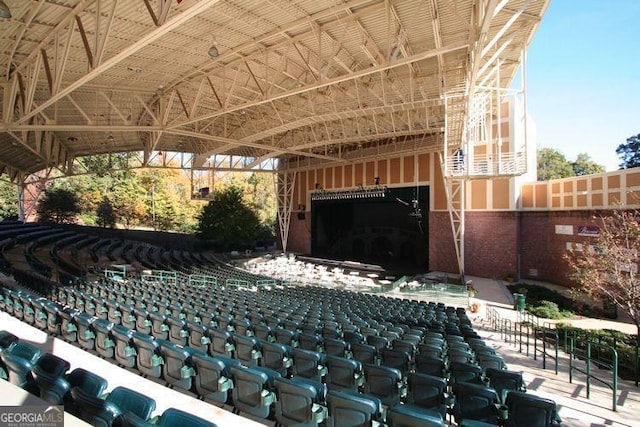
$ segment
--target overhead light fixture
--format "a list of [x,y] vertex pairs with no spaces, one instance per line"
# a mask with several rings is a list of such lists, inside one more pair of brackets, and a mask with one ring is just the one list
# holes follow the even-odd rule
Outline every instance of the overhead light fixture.
[[218,57],[219,56],[219,52],[217,47],[218,45],[218,43],[215,37],[214,37],[208,51],[209,56],[214,59]]
[[0,0],[0,18],[6,19],[10,19],[12,16],[9,8],[4,1]]

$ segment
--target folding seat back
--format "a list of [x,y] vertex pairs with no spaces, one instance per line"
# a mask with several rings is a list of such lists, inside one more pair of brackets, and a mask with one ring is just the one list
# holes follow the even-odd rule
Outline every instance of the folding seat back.
[[462,382],[458,382],[453,385],[452,391],[455,396],[455,403],[452,409],[452,414],[455,420],[458,424],[463,420],[474,420],[489,423],[498,424],[498,413],[495,405],[499,403],[498,395],[494,389],[480,385]]
[[353,359],[360,361],[362,363],[378,364],[379,359],[378,354],[378,350],[373,346],[368,344],[362,343],[352,343],[351,346],[351,351]]
[[243,318],[241,319],[235,319],[234,324],[235,334],[238,335],[250,336],[254,336],[253,327],[251,323],[248,319]]
[[272,328],[265,324],[253,324],[253,335],[258,339],[264,342],[275,342],[275,336],[274,332]]
[[209,335],[209,331],[207,326],[189,321],[186,321],[186,328],[188,335],[188,346],[194,349],[200,350],[202,352],[207,353],[208,347],[211,341]]
[[77,412],[76,414],[79,418],[95,427],[111,427],[118,416],[122,413],[119,408],[115,404],[85,392],[79,387],[73,387],[70,392],[72,398]]
[[293,347],[298,347],[298,332],[286,329],[279,328],[274,330],[275,338],[276,342]]
[[114,356],[115,341],[113,339],[111,332],[114,326],[115,325],[107,320],[99,319],[95,319],[92,325],[95,336],[95,349],[100,356],[111,360]]
[[358,388],[364,384],[364,378],[362,370],[362,365],[358,360],[349,359],[333,356],[327,356],[326,359],[327,371],[326,382],[328,390],[345,390],[358,391]]
[[438,346],[434,344],[422,343],[418,345],[418,354],[426,355],[428,356],[441,358],[445,350],[444,350],[442,346]]
[[155,425],[159,427],[216,427],[216,424],[187,412],[174,408],[167,408],[158,419]]
[[195,374],[195,371],[192,365],[191,358],[192,354],[197,351],[186,347],[181,347],[170,341],[164,341],[159,348],[163,360],[162,371],[164,380],[171,386],[186,390],[191,390],[193,384],[192,379]]
[[322,378],[327,374],[326,358],[323,354],[316,352],[297,348],[293,348],[292,351],[293,360],[292,371],[293,376],[298,376],[320,382],[322,382]]
[[19,300],[22,307],[23,321],[29,324],[33,325],[35,322],[35,315],[34,317],[35,312],[32,303],[32,299],[36,299],[30,295],[26,293],[20,293],[19,296]]
[[486,369],[485,374],[490,386],[495,389],[502,403],[505,403],[506,394],[511,391],[526,391],[526,387],[524,381],[522,372],[520,372],[491,368],[492,367]]
[[298,347],[306,350],[317,351],[321,351],[324,347],[324,338],[320,335],[314,334],[300,333],[298,336]]
[[409,352],[401,350],[385,348],[381,352],[381,363],[382,365],[394,368],[399,369],[404,376],[412,369],[412,358]]
[[0,353],[0,357],[5,366],[8,379],[13,385],[24,386],[31,378],[31,372],[36,362],[42,356],[42,350],[27,342],[19,341],[8,350]]
[[64,403],[65,411],[75,415],[78,413],[70,393],[70,390],[75,387],[81,388],[86,393],[98,397],[104,392],[107,386],[107,380],[94,373],[81,368],[76,368],[64,377],[64,382],[66,383],[64,393],[61,393],[62,401],[58,403]]
[[284,377],[288,377],[290,369],[293,363],[292,354],[292,348],[283,344],[265,342],[261,341],[260,343],[262,358],[259,360],[260,366],[274,370]]
[[209,335],[210,340],[209,347],[209,354],[212,356],[219,356],[233,358],[235,350],[235,342],[232,334],[228,331],[217,328],[209,328]]
[[33,325],[39,329],[43,330],[47,330],[47,314],[44,308],[44,303],[48,301],[43,298],[32,298],[31,302],[34,312],[33,317],[34,315]]
[[[133,345],[133,331],[128,329],[121,325],[114,325],[111,330],[111,336],[113,337],[114,345],[114,358],[121,366],[132,368],[136,366],[136,359],[137,353],[135,348]],[[107,346],[108,342],[104,344]]]
[[234,334],[235,346],[235,358],[241,361],[246,366],[256,366],[260,364],[260,360],[262,356],[260,344],[256,338]]
[[231,370],[233,376],[234,386],[232,393],[233,405],[239,412],[245,412],[259,418],[267,419],[274,409],[274,403],[276,399],[274,380],[281,375],[267,368],[257,367],[237,367],[233,366]]
[[136,364],[137,368],[142,374],[150,377],[159,378],[162,376],[162,365],[164,362],[162,357],[160,354],[160,343],[154,337],[136,332],[132,333],[132,340],[137,353],[136,360]]
[[386,421],[389,427],[444,427],[447,425],[444,420],[444,419],[439,413],[426,409],[410,405],[397,405],[387,410]]
[[351,344],[358,343],[364,343],[365,341],[365,337],[360,332],[354,331],[345,331],[347,330],[343,331],[343,339],[347,342]]
[[507,418],[504,424],[507,427],[518,427],[522,426],[531,427],[549,427],[561,424],[561,420],[557,412],[557,408],[556,404],[553,400],[518,391],[509,391],[505,401],[508,412]]
[[329,356],[347,357],[347,358],[351,356],[351,347],[349,343],[344,340],[335,338],[324,338],[324,345],[325,353]]
[[445,373],[446,367],[446,363],[444,359],[440,357],[432,355],[429,353],[420,353],[415,356],[415,371],[420,373],[434,376],[443,377]]
[[447,405],[452,403],[450,395],[446,394],[447,387],[447,383],[446,379],[440,377],[413,372],[409,374],[407,380],[407,389],[406,403],[435,411],[444,419],[446,415]]
[[182,346],[188,345],[187,344],[189,336],[189,332],[186,325],[186,321],[177,317],[171,316],[166,318],[166,322],[169,328],[168,335],[168,339],[175,344]]
[[17,336],[7,331],[0,330],[0,353],[8,350],[20,340]]
[[22,320],[24,316],[24,308],[20,298],[23,292],[19,291],[9,290],[9,295],[11,300],[11,304],[13,307],[13,311],[12,316],[18,319]]
[[372,345],[380,352],[385,348],[389,347],[389,341],[387,338],[376,335],[369,335],[371,336],[367,336],[366,341],[367,339],[367,344]]
[[93,324],[96,320],[101,320],[82,312],[81,312],[75,317],[75,321],[77,326],[77,341],[80,346],[84,349],[89,351],[94,350],[95,346],[95,332]]
[[229,390],[233,389],[233,383],[231,371],[231,366],[242,367],[241,362],[237,360],[223,357],[212,357],[196,351],[191,357],[192,362],[196,373],[194,380],[196,392],[199,396],[208,401],[218,402],[224,404],[229,402],[230,395]]
[[485,371],[490,368],[500,370],[506,370],[507,366],[504,360],[501,356],[497,355],[483,354],[477,355],[477,362],[482,368]]
[[92,314],[99,319],[108,319],[108,308],[106,304],[107,300],[103,297],[99,296],[95,296],[91,299],[95,307],[95,313]]
[[389,406],[393,406],[400,403],[405,391],[402,380],[402,373],[397,369],[384,366],[369,364],[364,364],[364,393],[379,398],[384,405]]
[[109,393],[105,399],[106,402],[115,405],[118,409],[120,413],[132,413],[144,420],[148,420],[156,407],[156,403],[155,400],[137,391],[120,386],[115,388]]
[[397,339],[392,341],[392,348],[397,350],[404,351],[408,353],[413,357],[417,352],[417,344],[411,341],[402,339]]
[[158,311],[154,312],[149,312],[149,318],[151,321],[151,335],[156,339],[163,340],[167,340],[170,328],[167,322],[167,318],[165,314]]
[[47,332],[56,336],[60,335],[61,321],[59,312],[61,308],[55,303],[47,301],[43,306],[47,315]]
[[474,363],[474,356],[473,352],[469,350],[457,349],[453,349],[449,348],[447,352],[447,358],[450,362],[467,363]]
[[135,308],[133,312],[136,319],[135,324],[135,330],[140,333],[149,335],[151,332],[152,321],[151,321],[149,313],[145,308]]
[[310,427],[315,426],[324,421],[327,415],[327,409],[325,405],[326,393],[326,387],[324,384],[297,377],[289,379],[283,378],[276,378],[274,382],[276,390],[277,400],[275,406],[275,414],[276,420],[279,424],[284,426],[293,425],[303,427]]
[[457,383],[462,382],[476,384],[482,384],[482,368],[476,364],[470,363],[458,362],[454,361],[449,364],[449,368],[451,375],[450,383]]
[[200,314],[201,308],[193,306],[188,306],[183,308],[183,311],[185,315],[185,320],[186,320],[191,323],[195,323],[198,324],[202,323],[202,319]]
[[326,422],[327,427],[344,427],[371,426],[376,422],[380,423],[382,420],[382,404],[380,400],[372,396],[368,396],[360,394],[341,391],[328,390],[327,395],[328,416]]
[[105,305],[107,309],[107,320],[115,324],[121,324],[122,312],[120,308],[120,304],[114,300],[106,300]]

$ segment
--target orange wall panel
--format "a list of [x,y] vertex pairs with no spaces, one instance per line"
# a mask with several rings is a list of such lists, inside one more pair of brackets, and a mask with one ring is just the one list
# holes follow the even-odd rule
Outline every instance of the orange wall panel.
[[588,206],[588,204],[587,195],[581,194],[577,196],[577,207],[580,208],[584,208]]
[[640,186],[640,173],[628,173],[626,177],[626,185],[629,187]]
[[609,189],[615,189],[620,188],[620,176],[618,175],[607,176],[607,184]]
[[431,154],[420,154],[418,157],[419,176],[419,180],[423,182],[430,180],[430,162]]
[[344,186],[345,188],[349,188],[354,186],[353,181],[353,166],[349,164],[344,166]]
[[341,166],[337,166],[335,167],[334,168],[334,182],[335,188],[343,188],[343,178],[342,180],[343,167]]
[[561,203],[560,198],[559,196],[552,196],[551,201],[551,207],[554,208],[559,208],[561,207]]
[[576,191],[586,191],[587,189],[587,180],[585,179],[581,179],[576,181]]
[[574,183],[573,181],[567,181],[563,183],[563,192],[572,192]]
[[599,178],[593,178],[591,181],[591,189],[594,190],[602,190],[603,188],[603,178],[601,177],[597,177]]
[[619,204],[620,202],[620,193],[618,192],[609,192],[608,197],[608,203],[612,205]]
[[510,205],[509,203],[510,199],[509,180],[505,179],[492,179],[493,185],[493,209],[509,209]]
[[535,206],[538,208],[546,208],[547,206],[547,186],[543,184],[541,185],[536,185],[535,188]]
[[370,162],[366,162],[365,167],[366,173],[363,181],[363,185],[366,186],[370,186],[374,185],[374,180],[376,175],[375,168],[375,162],[371,161]]
[[566,195],[563,197],[564,201],[564,208],[569,208],[574,207],[573,204],[573,195]]
[[334,168],[325,168],[324,171],[324,188],[328,189],[332,189],[334,188],[333,169]]
[[487,209],[487,182],[483,180],[472,180],[471,183],[471,209]]
[[535,186],[531,184],[523,185],[521,193],[521,203],[524,208],[532,208],[536,207],[535,205],[534,192]]
[[556,194],[560,193],[560,183],[555,182],[551,184],[551,188],[552,194]]
[[435,168],[434,175],[434,183],[431,184],[434,188],[433,192],[434,196],[434,209],[439,210],[446,210],[447,206],[446,193],[444,187],[444,183],[439,162],[439,158],[436,158],[437,167]]
[[415,182],[416,177],[415,176],[415,156],[407,156],[403,158],[404,168],[404,174],[403,183],[411,183]]
[[400,176],[400,159],[396,157],[390,159],[390,184],[399,184],[401,183]]
[[591,197],[592,202],[592,207],[602,206],[603,204],[603,195],[600,193],[596,194],[592,194]]
[[359,163],[355,164],[354,186],[359,186],[364,185],[363,180],[364,178],[363,173],[364,167],[362,163]]
[[384,185],[388,184],[388,160],[386,159],[380,159],[377,164],[378,168],[378,172],[377,175],[380,179],[380,185]]

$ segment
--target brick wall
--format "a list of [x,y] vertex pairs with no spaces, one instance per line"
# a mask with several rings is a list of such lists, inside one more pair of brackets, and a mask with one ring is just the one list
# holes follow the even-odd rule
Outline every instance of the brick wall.
[[287,251],[307,254],[311,252],[311,212],[300,212],[304,215],[304,219],[299,219],[299,212],[292,212],[291,216],[289,233]]

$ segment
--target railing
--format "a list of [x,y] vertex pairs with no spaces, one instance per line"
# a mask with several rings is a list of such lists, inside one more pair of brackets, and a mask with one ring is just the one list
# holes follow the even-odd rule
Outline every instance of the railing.
[[[576,339],[572,336],[568,337],[569,345],[569,362],[570,360],[569,379],[571,384],[573,381],[573,372],[576,371],[586,375],[586,398],[590,399],[591,383],[591,379],[595,380],[604,385],[612,390],[612,410],[617,412],[617,397],[618,375],[618,357],[617,352],[613,347],[609,345],[586,341],[586,349],[583,351],[576,347]],[[592,363],[600,368],[606,368],[611,370],[613,377],[611,383],[593,374],[591,370]],[[592,357],[592,348],[594,345],[599,350],[604,349],[610,351],[612,363],[603,362],[601,359]],[[586,369],[583,370],[576,366],[574,360],[582,356],[585,359]]]

